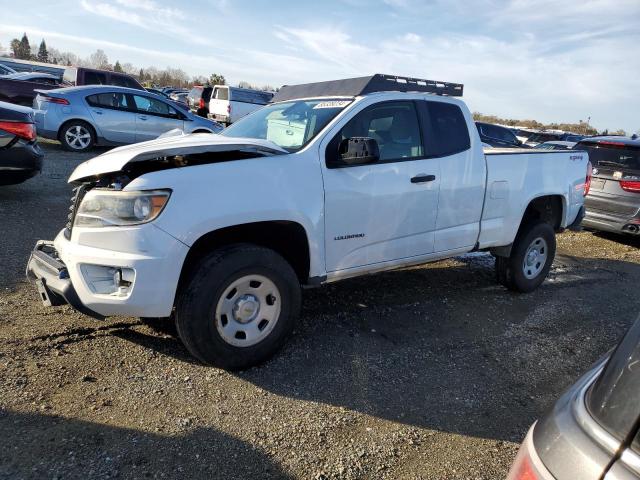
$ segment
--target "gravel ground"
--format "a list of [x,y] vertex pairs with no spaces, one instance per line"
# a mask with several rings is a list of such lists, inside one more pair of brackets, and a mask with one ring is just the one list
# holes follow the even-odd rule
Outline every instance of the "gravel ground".
[[503,479],[530,424],[550,406],[566,386],[619,339],[638,312],[637,286],[640,276],[638,242],[584,232],[559,235],[559,253],[548,281],[532,295],[511,294],[494,283],[492,256],[472,254],[423,267],[401,270],[305,291],[302,318],[295,335],[279,355],[261,367],[234,374],[197,364],[180,344],[171,325],[121,317],[98,322],[63,307],[48,310],[40,304],[34,288],[24,281],[23,273],[30,249],[38,238],[52,239],[65,222],[70,190],[64,181],[73,167],[90,156],[63,152],[56,143],[42,143],[47,155],[43,174],[23,184],[0,189],[0,220],[2,227],[0,295],[0,478],[110,478],[475,479]]

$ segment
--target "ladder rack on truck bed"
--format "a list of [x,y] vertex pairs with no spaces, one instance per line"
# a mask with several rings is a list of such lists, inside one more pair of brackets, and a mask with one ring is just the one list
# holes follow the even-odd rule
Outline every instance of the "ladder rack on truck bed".
[[271,102],[277,102],[305,98],[330,97],[354,97],[376,92],[394,91],[398,92],[422,92],[461,97],[463,92],[463,85],[461,84],[381,74],[375,74],[370,76],[338,80],[295,85],[285,85],[277,92]]

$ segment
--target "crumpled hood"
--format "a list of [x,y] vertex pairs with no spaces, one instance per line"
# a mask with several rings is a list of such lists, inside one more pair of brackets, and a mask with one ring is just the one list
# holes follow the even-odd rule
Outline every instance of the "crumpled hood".
[[121,171],[129,163],[148,161],[164,156],[183,155],[212,152],[237,151],[250,152],[254,151],[258,154],[268,155],[285,154],[289,152],[270,141],[250,138],[240,138],[228,137],[215,134],[198,133],[157,139],[116,148],[80,164],[73,172],[69,178],[70,183],[103,174]]

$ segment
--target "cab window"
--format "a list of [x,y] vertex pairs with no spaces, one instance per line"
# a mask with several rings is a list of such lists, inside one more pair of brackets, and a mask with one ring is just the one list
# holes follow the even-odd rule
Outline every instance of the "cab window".
[[359,113],[345,125],[337,136],[331,143],[337,146],[344,139],[356,137],[369,137],[375,139],[378,144],[380,156],[380,161],[397,161],[408,160],[422,157],[424,152],[417,113],[413,102],[408,101],[385,102],[368,107]]
[[214,98],[218,100],[228,100],[229,98],[229,92],[227,88],[215,88]]

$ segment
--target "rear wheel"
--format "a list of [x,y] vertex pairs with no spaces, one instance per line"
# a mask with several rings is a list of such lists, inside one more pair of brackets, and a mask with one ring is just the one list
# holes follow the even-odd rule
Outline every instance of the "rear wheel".
[[192,355],[207,364],[233,370],[247,368],[263,362],[272,356],[283,344],[294,328],[299,312],[301,298],[299,281],[292,267],[277,253],[266,248],[244,244],[222,248],[204,257],[188,282],[178,301],[176,311],[176,324],[179,336]]
[[550,269],[555,256],[556,246],[555,233],[551,225],[543,221],[534,221],[523,226],[518,233],[509,257],[496,257],[495,269],[497,281],[511,290],[526,293],[535,290],[546,278]]
[[95,143],[95,135],[92,127],[88,123],[79,120],[69,122],[62,127],[59,134],[59,139],[62,145],[65,150],[78,152],[90,150]]

